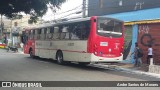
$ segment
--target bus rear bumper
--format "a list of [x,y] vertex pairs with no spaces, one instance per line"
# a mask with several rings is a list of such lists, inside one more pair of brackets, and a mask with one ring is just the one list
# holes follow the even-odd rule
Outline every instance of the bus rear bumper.
[[121,62],[123,59],[123,54],[119,57],[112,58],[102,57],[97,56],[93,54],[91,54],[91,62]]

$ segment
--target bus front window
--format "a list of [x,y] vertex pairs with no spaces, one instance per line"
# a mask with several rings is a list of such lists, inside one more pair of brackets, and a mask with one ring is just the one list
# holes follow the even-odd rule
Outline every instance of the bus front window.
[[97,32],[99,35],[109,37],[109,36],[116,37],[121,37],[122,35],[122,27],[123,23],[120,21],[115,20],[113,19],[114,20],[111,19],[99,18],[97,23],[98,27],[97,28]]
[[27,43],[29,34],[28,32],[23,32],[22,37],[22,43],[25,44]]

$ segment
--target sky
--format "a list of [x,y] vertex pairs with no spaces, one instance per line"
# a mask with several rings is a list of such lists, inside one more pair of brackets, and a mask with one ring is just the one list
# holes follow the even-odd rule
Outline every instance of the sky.
[[43,16],[42,19],[44,19],[46,21],[55,20],[53,19],[58,19],[69,18],[78,17],[82,16],[82,13],[76,14],[76,12],[82,11],[82,6],[83,0],[67,0],[66,2],[62,4],[61,9],[56,11],[55,15],[52,10],[49,8],[47,13],[45,13],[47,14]]

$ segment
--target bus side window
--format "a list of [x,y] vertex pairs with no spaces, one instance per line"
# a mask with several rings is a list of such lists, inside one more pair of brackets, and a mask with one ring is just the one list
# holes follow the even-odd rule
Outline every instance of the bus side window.
[[84,30],[83,30],[82,34],[82,38],[83,40],[87,40],[89,36],[90,32],[90,22],[88,21],[89,22],[85,22]]
[[37,40],[38,32],[37,28],[36,30],[35,28],[35,35],[34,36],[35,40]]
[[71,25],[69,25],[68,30],[68,39],[71,40],[72,38],[72,34],[73,26]]
[[31,30],[29,30],[28,33],[28,40],[32,39],[31,38]]
[[23,33],[22,31],[22,38],[21,39],[23,40],[21,40],[23,44],[27,44],[28,38],[28,31],[24,31]]
[[74,25],[71,31],[71,37],[70,35],[71,39],[75,40],[79,40],[80,39],[79,36],[79,30],[77,26],[78,25]]
[[44,28],[44,34],[43,35],[44,39],[43,37],[44,40],[48,38],[46,38],[47,34],[46,36],[47,32],[47,28]]
[[49,27],[48,30],[48,37],[47,35],[48,39],[53,39],[54,27]]
[[41,40],[44,40],[45,38],[45,28],[42,28],[41,36]]
[[68,27],[66,26],[64,26],[62,30],[61,39],[69,39],[69,34]]
[[80,27],[80,39],[83,40],[85,39],[86,31],[86,26],[83,24],[81,24]]
[[50,33],[54,33],[54,27],[50,27]]
[[55,26],[57,27],[54,27],[54,30],[53,39],[59,39],[59,27]]
[[40,39],[43,40],[44,40],[44,28],[41,29]]
[[87,40],[89,36],[90,28],[90,22],[88,21],[84,22],[82,22],[79,27],[80,29],[79,34],[80,32],[79,36],[81,40]]
[[38,29],[37,39],[39,39],[37,40],[41,39],[41,35],[40,37],[42,30],[43,29]]
[[65,35],[64,39],[69,40],[71,39],[71,35],[70,28],[68,25],[67,27],[64,28],[66,29],[64,33],[65,33]]
[[33,39],[35,39],[35,30],[33,30]]
[[29,33],[29,38],[31,41],[32,37],[32,29]]
[[63,27],[61,26],[59,26],[58,31],[58,38],[56,39],[62,39],[62,31]]
[[74,35],[74,39],[83,40],[84,35],[85,31],[85,25],[83,23],[82,21],[82,23],[79,23],[75,26],[74,31],[75,36],[76,34],[76,39]]
[[35,30],[31,30],[30,35],[30,39],[32,40],[36,39],[34,38],[35,32]]

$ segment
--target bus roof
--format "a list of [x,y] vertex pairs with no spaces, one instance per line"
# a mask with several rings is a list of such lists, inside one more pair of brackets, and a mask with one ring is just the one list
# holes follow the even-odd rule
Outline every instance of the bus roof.
[[[87,21],[91,19],[91,17],[86,17],[88,18],[84,18],[72,19],[70,20],[57,23],[50,23],[42,24],[38,26],[30,27],[27,29],[37,29],[47,27],[57,26],[61,25],[70,24],[74,23],[79,22]],[[123,22],[123,21],[113,18],[109,17],[99,16],[91,16],[93,17],[97,17],[106,18],[113,19],[118,21]]]

